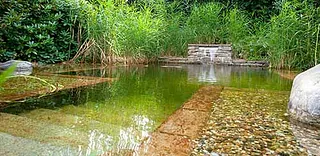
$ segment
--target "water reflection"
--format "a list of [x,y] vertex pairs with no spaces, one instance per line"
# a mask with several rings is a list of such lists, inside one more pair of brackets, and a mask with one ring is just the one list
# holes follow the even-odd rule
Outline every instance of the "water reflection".
[[253,67],[232,66],[222,65],[215,65],[206,64],[202,65],[184,65],[183,68],[187,71],[188,75],[188,81],[192,82],[203,83],[216,84],[224,86],[240,88],[266,89],[271,90],[290,90],[292,81],[281,78],[279,75],[263,68]]
[[83,148],[83,146],[79,146],[78,155],[97,155],[106,154],[106,155],[123,154],[125,152],[133,154],[137,154],[142,141],[148,142],[149,136],[155,122],[146,116],[141,115],[137,115],[132,117],[133,123],[131,126],[125,128],[121,128],[119,132],[118,136],[110,136],[100,132],[99,130],[93,130],[89,131],[88,147]]
[[[112,144],[113,140],[112,136],[109,136],[102,133],[97,130],[93,130],[89,131],[89,143],[85,153],[85,155],[89,155],[93,154],[93,151],[96,154],[103,154],[104,152],[112,149]],[[82,153],[81,148],[79,149],[80,154],[78,155],[82,155]]]
[[188,65],[184,67],[187,69],[188,75],[188,80],[191,81],[206,82],[211,83],[215,83],[223,81],[223,83],[227,83],[230,82],[231,68],[232,70],[231,66],[226,66],[208,65]]

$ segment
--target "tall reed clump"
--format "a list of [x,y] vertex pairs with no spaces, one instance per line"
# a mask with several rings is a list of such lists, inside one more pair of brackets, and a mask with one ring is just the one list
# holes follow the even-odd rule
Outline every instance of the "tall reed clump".
[[194,6],[190,15],[186,22],[185,30],[191,31],[190,35],[194,36],[192,42],[197,43],[224,43],[226,42],[227,34],[225,30],[226,24],[226,19],[220,17],[222,17],[224,12],[222,11],[223,7],[218,3],[207,3],[209,4],[197,6],[199,5]]
[[184,23],[182,22],[183,14],[176,13],[178,14],[173,14],[169,17],[167,17],[165,30],[164,33],[164,41],[163,39],[162,44],[163,50],[162,55],[171,56],[185,56],[188,42],[192,38],[184,28],[183,30]]
[[[120,62],[134,61],[141,58],[148,58],[159,55],[162,50],[160,44],[163,38],[164,25],[164,21],[161,16],[154,12],[158,12],[150,7],[138,7],[130,6],[123,1],[116,3],[111,0],[103,1],[105,0],[98,0],[93,4],[92,4],[84,0],[80,4],[82,8],[82,20],[85,28],[87,41],[85,47],[87,47],[83,52],[90,56],[89,58],[95,59],[99,59],[99,61],[106,63],[111,63],[115,61]],[[88,46],[92,46],[89,49]]]
[[251,34],[251,30],[249,27],[250,19],[246,16],[245,12],[241,11],[236,8],[228,10],[224,6],[219,3],[207,3],[209,4],[198,6],[194,6],[192,10],[191,14],[187,20],[185,25],[184,30],[188,36],[192,36],[192,38],[187,40],[188,42],[197,43],[228,43],[233,45],[234,51],[234,57],[238,57],[245,54],[246,47],[246,43]]
[[250,24],[250,20],[246,15],[245,13],[235,8],[226,13],[226,15],[222,18],[226,20],[226,26],[224,30],[227,34],[225,39],[227,40],[227,43],[232,43],[233,50],[234,52],[233,57],[235,57],[239,58],[244,57],[244,55],[248,56],[247,55],[246,53],[248,49],[247,49],[246,45],[252,34],[252,31],[249,26]]
[[279,15],[271,17],[271,20],[269,30],[267,34],[265,34],[265,42],[268,48],[268,56],[272,66],[278,68],[300,68],[304,69],[312,67],[318,63],[319,50],[319,33],[320,15],[319,8],[315,8],[311,5],[305,2],[300,3],[296,2],[286,2],[282,4],[282,8]]
[[73,60],[81,55],[93,62],[100,61],[103,63],[126,62],[149,59],[163,55],[187,56],[187,45],[191,43],[225,43],[232,44],[235,58],[255,59],[264,59],[271,62],[272,67],[279,68],[308,68],[318,63],[319,52],[320,10],[306,1],[301,2],[295,1],[278,1],[276,8],[278,8],[278,12],[268,13],[267,16],[272,15],[269,21],[266,16],[260,20],[255,19],[246,10],[242,10],[234,7],[230,8],[218,2],[201,3],[192,3],[185,13],[183,2],[159,0],[150,1],[146,0],[137,0],[129,3],[123,0],[116,1],[112,0],[92,0],[94,1],[80,0],[76,1],[68,0],[79,8],[80,12],[79,16],[83,30],[77,33],[83,38],[78,40],[84,41],[83,45],[79,47],[79,51]]
[[165,6],[165,11],[166,11],[163,15],[165,18],[166,23],[165,28],[164,34],[164,39],[162,43],[163,50],[162,55],[179,56],[186,56],[186,51],[188,43],[191,43],[194,39],[194,37],[191,29],[186,28],[186,21],[188,18],[188,14],[185,12],[180,10],[183,10],[183,6],[181,3],[177,2],[172,2],[174,3],[167,3]]

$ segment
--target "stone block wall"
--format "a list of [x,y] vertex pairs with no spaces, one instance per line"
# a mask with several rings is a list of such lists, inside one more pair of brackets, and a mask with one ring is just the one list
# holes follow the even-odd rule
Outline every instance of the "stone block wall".
[[229,44],[188,44],[188,62],[198,62],[204,64],[232,64],[232,46]]

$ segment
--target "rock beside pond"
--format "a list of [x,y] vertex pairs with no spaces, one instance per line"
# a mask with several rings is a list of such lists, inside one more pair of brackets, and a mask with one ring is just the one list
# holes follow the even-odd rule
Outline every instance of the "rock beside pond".
[[289,113],[292,118],[298,121],[309,124],[317,126],[320,126],[320,65],[318,65],[296,76],[294,80],[291,92],[290,97],[288,108]]
[[13,60],[8,61],[3,63],[0,63],[0,71],[8,69],[9,67],[15,64],[16,64],[16,68],[15,71],[13,75],[29,75],[31,74],[33,69],[32,64],[31,62],[25,61]]

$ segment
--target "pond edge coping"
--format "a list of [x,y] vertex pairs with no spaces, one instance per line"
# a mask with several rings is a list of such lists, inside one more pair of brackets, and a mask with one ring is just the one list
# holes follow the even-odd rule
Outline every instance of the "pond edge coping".
[[[203,86],[197,91],[178,109],[171,115],[159,126],[151,133],[150,137],[143,140],[138,151],[137,155],[190,155],[194,146],[194,142],[191,141],[196,138],[200,135],[201,130],[205,125],[208,118],[209,118],[213,103],[220,98],[220,94],[224,88],[223,86],[213,85],[206,85],[208,86]],[[202,105],[205,105],[206,110],[194,108],[198,106],[196,105],[191,106],[191,108],[186,106],[191,103],[198,102]],[[204,95],[202,92],[206,93],[208,95]],[[202,103],[198,101],[203,99]],[[208,92],[209,89],[212,92]],[[179,123],[182,122],[182,124]]]

